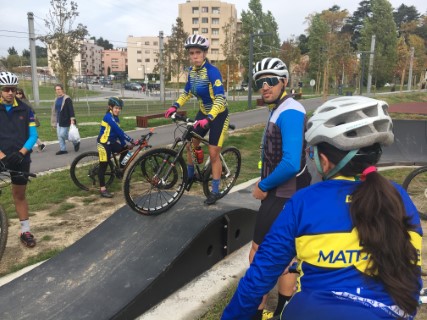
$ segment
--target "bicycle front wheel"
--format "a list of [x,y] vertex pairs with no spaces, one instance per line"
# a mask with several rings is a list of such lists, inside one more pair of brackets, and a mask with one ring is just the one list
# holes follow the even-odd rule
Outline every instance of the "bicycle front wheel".
[[408,193],[412,200],[415,204],[419,213],[420,218],[423,220],[427,220],[427,165],[414,170],[406,177],[402,185],[403,187]]
[[[88,191],[94,189],[98,189],[99,187],[98,170],[99,172],[99,161],[98,152],[94,151],[90,151],[81,154],[74,159],[70,167],[70,174],[73,181],[78,187],[84,190]],[[112,161],[110,161],[106,171],[105,176],[105,180],[106,186],[111,185],[115,177],[114,165]]]
[[123,185],[123,190],[126,202],[133,210],[140,214],[147,215],[159,214],[171,208],[180,198],[184,192],[187,179],[187,170],[185,162],[181,156],[180,158],[175,150],[164,148],[155,148],[147,151],[137,156],[127,169],[124,176]]
[[[225,196],[235,184],[240,172],[241,164],[241,156],[240,152],[237,148],[233,147],[225,147],[221,152],[222,173],[221,174],[219,190],[220,195],[219,199]],[[207,198],[212,191],[212,168],[210,164],[206,171],[204,175],[203,188],[204,193]]]
[[6,247],[8,235],[8,219],[6,214],[2,207],[0,205],[0,261],[2,257],[5,249]]

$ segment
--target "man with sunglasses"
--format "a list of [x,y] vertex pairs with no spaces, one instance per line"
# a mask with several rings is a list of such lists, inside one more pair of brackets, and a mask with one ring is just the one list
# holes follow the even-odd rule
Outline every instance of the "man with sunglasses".
[[[262,201],[257,215],[252,245],[249,257],[251,262],[262,241],[286,203],[297,190],[309,185],[311,178],[306,166],[304,133],[306,129],[306,112],[303,106],[287,94],[285,90],[288,82],[289,74],[285,63],[277,58],[265,58],[256,63],[253,73],[254,82],[270,112],[261,145],[261,178],[255,185],[252,196]],[[296,282],[296,275],[292,273],[286,273],[280,277],[278,283],[279,293],[278,304],[273,316],[280,314],[285,304],[292,296]],[[259,308],[257,316],[252,319],[261,319],[266,298],[265,296]]]
[[[25,172],[30,172],[30,154],[32,149],[38,138],[34,115],[30,107],[15,97],[18,83],[18,79],[15,74],[8,72],[0,72],[0,86],[1,90],[0,107],[0,166],[13,170]],[[12,194],[16,211],[21,225],[20,241],[29,248],[36,246],[36,241],[30,231],[29,216],[29,209],[26,197],[26,186],[28,181],[24,176],[11,173]]]

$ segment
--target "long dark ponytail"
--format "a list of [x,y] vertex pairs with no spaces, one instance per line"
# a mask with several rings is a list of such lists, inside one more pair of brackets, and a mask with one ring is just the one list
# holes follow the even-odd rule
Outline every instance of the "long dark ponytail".
[[[420,267],[416,263],[419,258],[416,248],[412,245],[409,232],[415,229],[406,213],[402,199],[399,193],[391,183],[377,172],[367,174],[365,181],[359,185],[353,193],[350,208],[350,212],[353,223],[358,232],[363,249],[370,257],[370,262],[366,272],[377,280],[382,282],[395,303],[407,314],[414,314],[418,306],[417,295],[421,289],[418,282],[421,275]],[[339,172],[346,176],[353,176],[360,175],[364,169],[378,162],[382,150],[378,144],[359,150],[358,154]],[[319,152],[325,154],[332,163],[338,163],[348,152],[341,151],[326,143],[320,143],[318,147]]]

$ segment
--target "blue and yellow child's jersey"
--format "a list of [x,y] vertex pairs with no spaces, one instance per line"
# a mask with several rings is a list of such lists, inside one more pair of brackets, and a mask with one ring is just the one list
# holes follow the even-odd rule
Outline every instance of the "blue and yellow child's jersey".
[[227,106],[221,74],[217,68],[205,60],[202,66],[197,68],[193,66],[189,69],[188,80],[183,93],[173,105],[178,108],[182,106],[193,96],[194,96],[198,99],[200,111],[212,120],[220,113],[226,110]]
[[[350,196],[360,182],[352,180],[341,179],[321,182],[300,190],[289,200],[269,231],[255,256],[250,268],[240,282],[237,291],[225,311],[222,319],[250,319],[256,310],[264,294],[270,291],[291,260],[296,256],[299,261],[298,269],[300,274],[298,279],[297,292],[291,300],[285,310],[286,318],[298,319],[298,315],[289,316],[286,310],[298,310],[306,308],[314,309],[320,305],[339,305],[344,301],[360,308],[368,308],[383,319],[412,319],[414,315],[407,315],[394,303],[383,284],[366,272],[370,257],[364,252],[349,212]],[[422,231],[417,210],[406,192],[399,185],[394,184],[402,199],[408,216],[415,229],[409,232],[412,244],[419,253],[417,264],[421,267],[421,255]],[[384,239],[385,247],[388,241],[392,241],[393,235],[389,235],[388,239]],[[351,314],[346,318],[355,319]],[[423,284],[419,279],[420,290]]]
[[111,111],[106,113],[101,123],[100,132],[97,140],[100,143],[116,142],[115,141],[119,140],[122,146],[126,145],[126,141],[130,142],[134,140],[124,132],[120,127],[120,122],[119,117],[113,115]]

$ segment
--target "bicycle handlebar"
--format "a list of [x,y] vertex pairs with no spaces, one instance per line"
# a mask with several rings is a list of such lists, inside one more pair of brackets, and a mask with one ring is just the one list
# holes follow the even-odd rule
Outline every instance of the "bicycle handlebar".
[[20,175],[21,175],[27,178],[28,177],[37,177],[37,175],[33,173],[29,172],[26,172],[18,171],[6,168],[3,164],[1,167],[0,165],[0,175],[4,173],[14,173]]
[[[193,126],[198,120],[193,120],[195,119],[188,118],[177,113],[174,113],[169,117],[175,121],[176,120],[182,121],[187,123],[188,124]],[[237,127],[233,124],[229,124],[229,129],[233,130]]]

